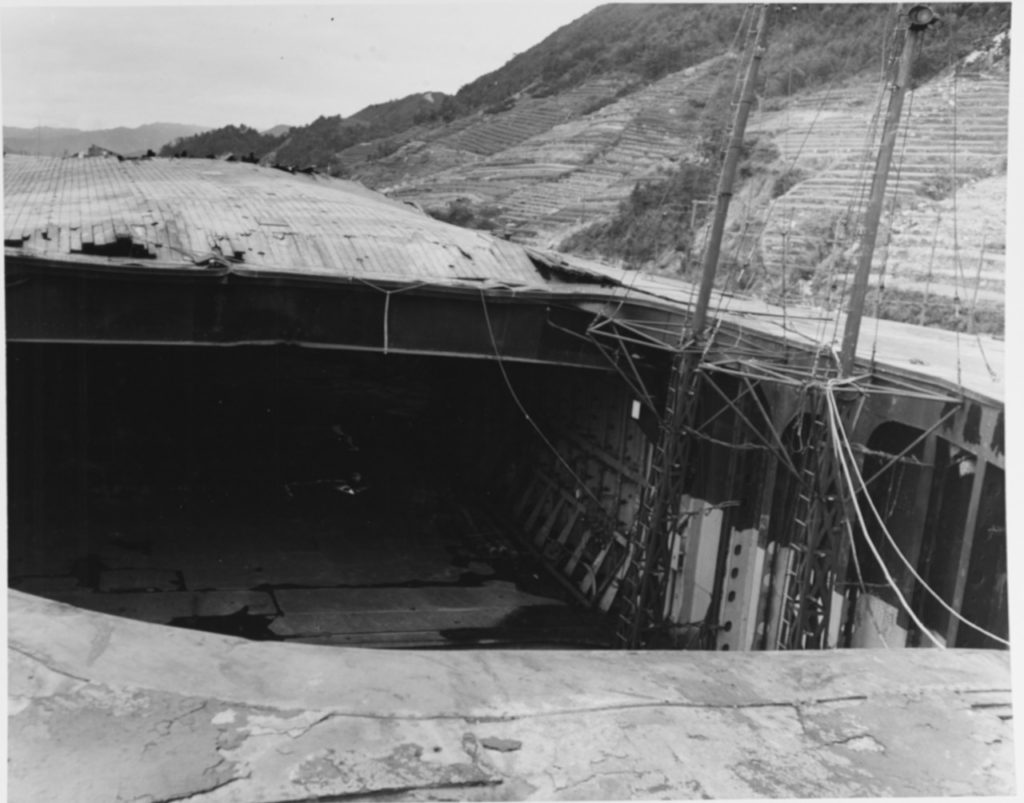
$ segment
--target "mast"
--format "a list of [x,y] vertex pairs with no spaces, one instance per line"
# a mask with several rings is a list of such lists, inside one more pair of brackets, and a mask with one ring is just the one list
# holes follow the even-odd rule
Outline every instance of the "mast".
[[[673,355],[665,405],[647,473],[646,484],[627,556],[619,594],[619,622],[616,636],[621,646],[634,649],[643,644],[645,629],[653,622],[659,622],[664,614],[665,570],[672,528],[673,510],[681,497],[686,466],[689,460],[689,437],[680,437],[694,422],[700,350],[687,347],[685,329],[678,349]],[[766,7],[761,5],[752,55],[748,64],[719,185],[714,220],[703,260],[702,279],[689,334],[696,341],[702,338],[734,179],[742,148],[744,131],[754,95],[754,86],[763,52],[766,29]]]
[[915,5],[907,13],[908,25],[896,79],[892,87],[867,208],[865,213],[864,232],[860,248],[858,265],[851,290],[840,356],[840,376],[849,376],[853,368],[880,219],[885,197],[888,176],[896,141],[904,99],[909,86],[913,65],[924,31],[938,19],[933,11],[926,5]]
[[758,24],[752,54],[748,64],[741,95],[734,118],[730,140],[719,181],[713,222],[702,264],[702,276],[692,322],[692,333],[699,338],[706,322],[708,306],[718,264],[722,237],[736,173],[741,154],[746,124],[754,97],[754,87],[765,48],[767,9],[765,4],[760,6]]

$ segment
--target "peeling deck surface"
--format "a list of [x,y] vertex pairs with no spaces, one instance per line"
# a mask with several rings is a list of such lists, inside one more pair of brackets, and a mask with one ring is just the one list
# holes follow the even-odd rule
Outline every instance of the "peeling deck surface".
[[396,652],[264,643],[156,626],[81,610],[13,591],[9,593],[9,799],[13,801],[269,801],[336,800],[374,795],[395,799],[645,799],[963,795],[1010,795],[1015,792],[1008,653],[916,650],[783,653],[471,652]]
[[[192,159],[151,159],[120,162],[112,158],[55,158],[8,155],[4,158],[5,257],[34,263],[50,260],[79,269],[115,269],[156,279],[161,273],[210,274],[218,263],[228,273],[251,277],[320,279],[394,289],[444,288],[468,293],[495,292],[542,300],[600,300],[616,311],[625,299],[669,310],[688,310],[697,290],[690,282],[615,268],[586,259],[526,248],[480,232],[448,225],[353,182],[319,176],[296,175],[256,165]],[[862,369],[935,383],[1001,403],[1004,397],[1004,342],[995,338],[865,318],[856,355]],[[775,306],[756,299],[717,293],[711,297],[712,316],[727,330],[757,332],[813,351],[834,348],[844,315],[820,309]],[[538,270],[534,260],[561,265],[558,280],[547,280]]]

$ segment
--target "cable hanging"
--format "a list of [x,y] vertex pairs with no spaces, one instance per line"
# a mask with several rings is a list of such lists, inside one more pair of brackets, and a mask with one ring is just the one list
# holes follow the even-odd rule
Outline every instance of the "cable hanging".
[[529,413],[513,385],[509,376],[497,343],[489,313],[485,292],[481,287],[480,292],[481,304],[488,333],[498,366],[502,375],[504,382],[514,402],[523,416],[546,446],[567,471],[582,492],[586,494],[603,511],[603,506],[600,499],[596,496],[540,428]]
[[988,631],[965,618],[948,604],[920,575],[899,547],[887,527],[873,500],[857,464],[850,441],[843,427],[833,389],[833,383],[826,383],[826,390],[836,454],[851,491],[851,497],[866,542],[879,561],[884,574],[911,618],[926,635],[936,643],[930,632],[907,606],[905,600],[894,583],[871,538],[857,499],[858,490],[854,481],[855,475],[865,499],[886,539],[898,557],[924,591],[934,598],[945,610],[963,624],[1009,648],[1010,642]]
[[[868,534],[868,530],[854,493],[851,497],[851,502],[858,521],[863,539],[876,561],[887,583],[906,613],[925,636],[939,649],[946,648],[920,620],[900,590],[877,548]],[[854,488],[848,464],[842,455],[840,430],[842,429],[841,419],[833,391],[833,381],[825,382],[825,398],[827,403],[829,427],[834,455],[841,472],[849,487]],[[852,528],[852,524],[847,520],[847,526]]]

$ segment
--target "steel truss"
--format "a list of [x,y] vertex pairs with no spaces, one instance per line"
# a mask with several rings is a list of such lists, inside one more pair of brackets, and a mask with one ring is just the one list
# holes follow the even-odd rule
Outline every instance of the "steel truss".
[[[896,386],[875,383],[869,375],[838,381],[835,367],[826,363],[804,368],[768,354],[712,358],[714,334],[700,348],[694,341],[676,346],[631,323],[608,316],[594,322],[587,334],[659,422],[640,508],[617,574],[621,577],[616,600],[618,644],[629,649],[645,646],[651,633],[662,627],[670,585],[669,556],[672,540],[682,535],[689,518],[678,513],[695,439],[710,440],[732,449],[759,449],[771,453],[790,484],[781,507],[774,513],[790,525],[777,542],[784,550],[775,557],[786,562],[775,576],[778,610],[767,612],[766,630],[771,634],[765,645],[780,649],[819,649],[834,645],[840,612],[835,609],[850,553],[849,528],[852,501],[840,476],[827,418],[826,393],[837,391],[844,396],[844,427],[851,432],[866,397],[876,393],[958,402],[906,381]],[[783,385],[802,396],[799,422],[789,435],[780,432],[757,392],[761,385]],[[664,409],[655,408],[654,395],[639,372],[636,350],[643,348],[670,355],[671,365]],[[730,412],[747,435],[728,443],[712,439],[709,428],[719,416]],[[697,398],[703,393],[719,399],[722,407],[702,421],[696,421]],[[739,390],[729,393],[715,378],[727,376],[740,380]],[[890,468],[915,444],[911,444],[876,474]],[[930,433],[954,413],[948,410]]]
[[793,523],[781,544],[787,550],[779,557],[786,562],[779,591],[781,605],[777,615],[774,644],[776,649],[822,649],[835,645],[830,643],[837,581],[844,579],[849,546],[847,535],[848,495],[839,475],[827,419],[826,399],[818,390],[809,391],[804,416],[798,422],[792,438],[799,473],[797,482],[791,484],[781,514],[782,521]]
[[691,352],[681,350],[673,356],[665,409],[660,419],[658,437],[652,452],[648,474],[635,525],[630,535],[631,548],[627,553],[627,563],[620,587],[616,639],[620,646],[633,649],[644,646],[649,633],[660,626],[664,617],[665,599],[669,583],[669,545],[688,519],[680,520],[678,510],[689,454],[691,439],[682,435],[684,428],[692,426],[697,397],[699,375],[692,367],[698,357]]

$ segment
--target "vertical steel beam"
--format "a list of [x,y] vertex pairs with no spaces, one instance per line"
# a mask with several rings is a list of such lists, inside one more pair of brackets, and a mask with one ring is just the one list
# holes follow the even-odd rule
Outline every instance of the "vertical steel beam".
[[764,54],[767,25],[767,5],[762,5],[752,54],[748,64],[741,97],[736,110],[730,140],[718,186],[717,198],[712,226],[702,264],[702,276],[692,322],[692,332],[699,338],[705,326],[709,302],[719,258],[722,237],[736,173],[742,150],[745,128],[754,97],[754,88],[760,63]]
[[906,36],[896,79],[892,87],[864,223],[864,232],[860,247],[859,260],[851,290],[840,356],[840,371],[842,376],[849,376],[853,367],[880,218],[885,197],[888,176],[896,141],[905,94],[909,86],[914,59],[924,30],[928,26],[915,23],[912,12]]
[[[986,472],[987,461],[979,457],[977,460],[959,554],[959,558],[956,564],[957,571],[951,606],[957,613],[961,612],[972,551]],[[954,646],[960,623],[958,619],[950,615],[946,630],[946,644],[950,647]]]
[[[931,494],[935,473],[935,464],[937,448],[937,438],[933,435],[925,438],[922,459],[921,473],[916,483],[914,503],[907,517],[913,524],[910,542],[905,551],[908,562],[916,568],[919,574],[923,576],[923,573],[917,565],[921,555],[928,513],[931,501]],[[910,572],[905,571],[901,585],[901,591],[908,600],[912,599],[916,582]]]

